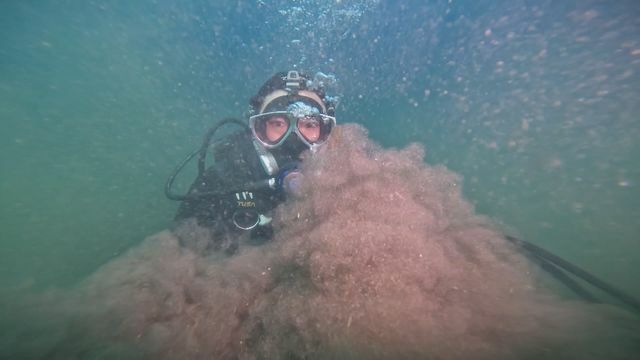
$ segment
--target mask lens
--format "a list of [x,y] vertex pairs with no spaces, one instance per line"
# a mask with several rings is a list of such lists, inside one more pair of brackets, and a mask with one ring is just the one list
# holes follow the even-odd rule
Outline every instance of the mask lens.
[[320,114],[314,114],[316,115],[305,116],[298,119],[297,124],[298,133],[310,144],[319,144],[325,142],[330,134],[335,123],[332,117]]
[[288,132],[290,125],[290,121],[285,112],[277,112],[272,113],[268,113],[256,116],[252,118],[252,125],[254,133],[259,140],[268,145],[276,145],[281,142]]

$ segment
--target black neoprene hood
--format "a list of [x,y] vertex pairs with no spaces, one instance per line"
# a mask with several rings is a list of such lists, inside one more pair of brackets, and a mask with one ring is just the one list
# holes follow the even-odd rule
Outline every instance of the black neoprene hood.
[[[278,72],[265,82],[260,89],[257,94],[250,99],[250,109],[252,114],[257,114],[266,96],[277,90],[287,90],[287,83],[286,79],[288,74],[287,72]],[[327,115],[331,116],[335,116],[335,109],[326,102],[325,95],[326,95],[323,89],[314,88],[312,89],[308,87],[307,83],[311,81],[308,75],[300,72],[299,75],[303,81],[299,81],[299,86],[297,90],[304,90],[311,91],[318,95],[323,102],[327,110]]]

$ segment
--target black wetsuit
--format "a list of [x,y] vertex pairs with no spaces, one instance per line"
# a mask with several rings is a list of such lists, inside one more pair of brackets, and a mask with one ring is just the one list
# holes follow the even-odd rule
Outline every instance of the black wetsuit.
[[[191,186],[189,194],[214,192],[219,194],[206,196],[182,202],[175,217],[176,222],[173,229],[184,245],[200,252],[223,250],[229,253],[237,249],[240,238],[245,237],[254,242],[261,242],[270,238],[272,233],[270,224],[257,226],[250,230],[239,229],[231,220],[235,211],[248,210],[241,206],[249,206],[260,214],[267,216],[272,209],[285,199],[283,193],[266,186],[260,189],[249,189],[246,185],[253,182],[265,181],[269,176],[264,169],[254,145],[251,133],[247,131],[241,131],[232,134],[212,146],[214,162]],[[279,163],[291,160],[286,156],[275,156]]]

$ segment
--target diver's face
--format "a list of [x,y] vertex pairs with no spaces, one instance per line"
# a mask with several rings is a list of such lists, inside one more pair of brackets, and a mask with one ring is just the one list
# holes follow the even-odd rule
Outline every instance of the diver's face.
[[335,124],[335,118],[326,114],[326,106],[317,94],[309,91],[300,91],[295,94],[291,94],[284,90],[277,90],[265,97],[258,114],[249,117],[249,124],[253,137],[266,148],[276,150],[280,153],[296,156],[306,149],[311,149],[313,153],[327,140]]
[[298,119],[297,126],[298,130],[303,137],[308,141],[312,143],[316,142],[320,137],[320,125],[317,119],[310,117],[305,117]]
[[267,120],[266,124],[265,135],[269,141],[275,142],[282,138],[288,129],[288,123],[284,116],[273,116]]

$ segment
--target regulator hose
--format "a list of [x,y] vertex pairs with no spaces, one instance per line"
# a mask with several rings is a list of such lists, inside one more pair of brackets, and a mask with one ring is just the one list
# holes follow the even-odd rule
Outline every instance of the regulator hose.
[[[640,313],[640,301],[634,297],[598,278],[594,275],[545,249],[526,241],[512,236],[507,235],[505,238],[509,241],[526,250],[537,258],[545,270],[549,271],[550,268],[557,270],[561,269],[579,278],[593,286],[601,290],[622,303]],[[585,293],[588,301],[596,301],[590,294]],[[573,286],[569,287],[576,291],[576,288],[572,288],[578,283],[572,282]],[[565,274],[563,274],[565,279],[569,277]],[[564,284],[568,283],[560,279]],[[581,290],[577,290],[579,294]]]

